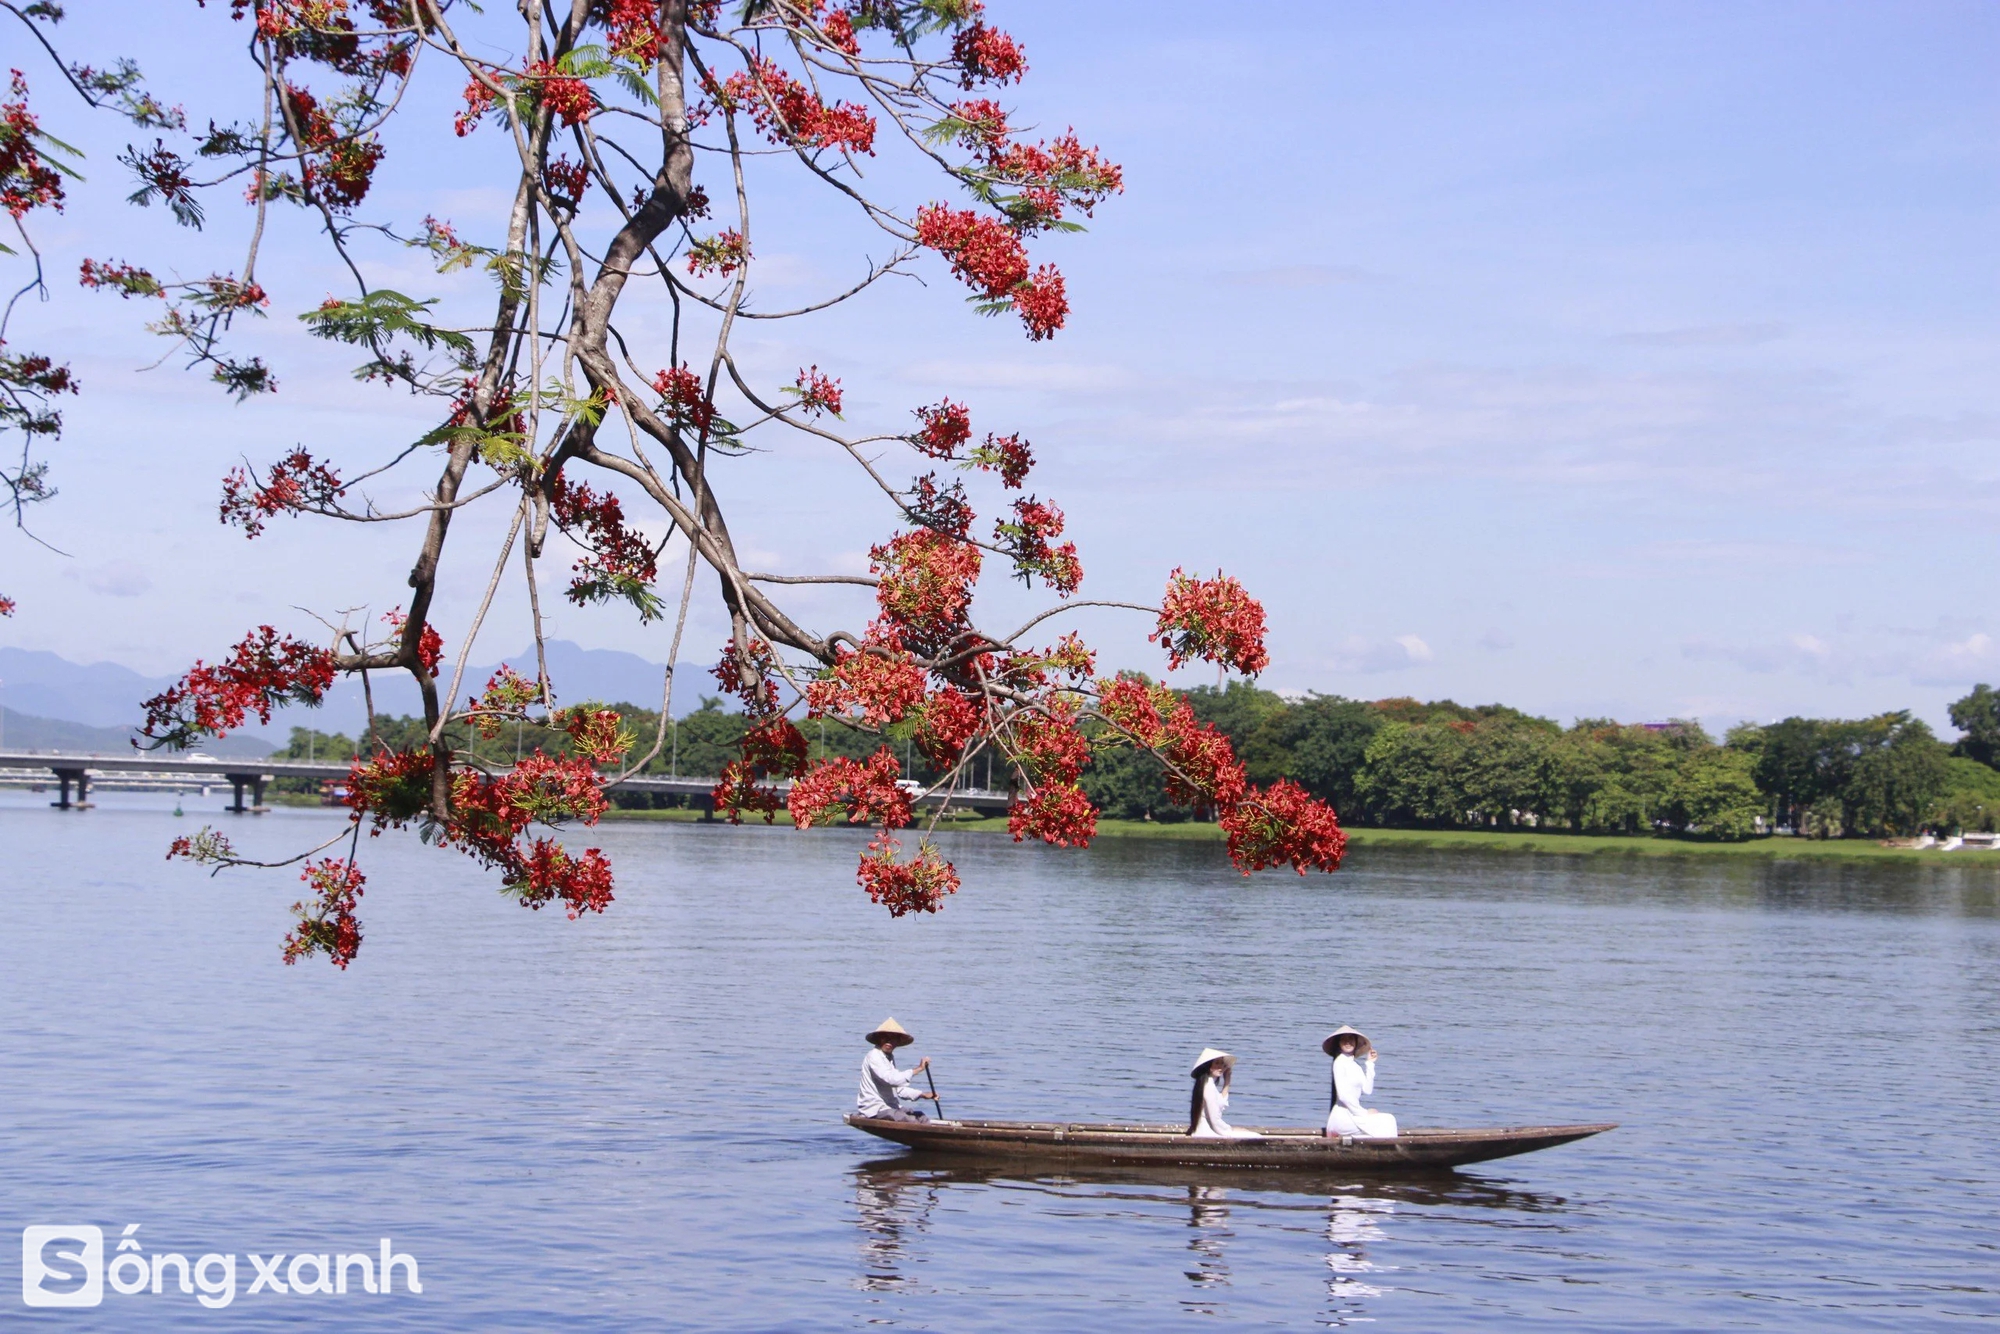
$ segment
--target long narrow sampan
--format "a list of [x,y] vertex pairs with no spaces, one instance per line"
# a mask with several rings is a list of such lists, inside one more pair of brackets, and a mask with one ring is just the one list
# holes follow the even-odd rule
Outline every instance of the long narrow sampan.
[[1297,1127],[1246,1127],[1262,1132],[1259,1139],[1193,1138],[1177,1125],[970,1120],[908,1122],[848,1114],[846,1122],[857,1129],[922,1151],[1075,1164],[1162,1164],[1314,1170],[1386,1170],[1452,1167],[1532,1152],[1614,1129],[1617,1123],[1473,1129],[1403,1129],[1395,1139],[1329,1138],[1316,1129]]

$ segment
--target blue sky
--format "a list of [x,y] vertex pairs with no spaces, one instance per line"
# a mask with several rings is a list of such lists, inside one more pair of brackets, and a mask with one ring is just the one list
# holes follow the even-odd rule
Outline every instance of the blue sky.
[[[1270,607],[1273,687],[1506,702],[1554,716],[1753,718],[1911,708],[1942,726],[1945,702],[2000,673],[1996,196],[2000,196],[2000,12],[1985,4],[1361,5],[1258,7],[1255,26],[1218,27],[1215,5],[990,2],[990,15],[1024,41],[1033,71],[1013,102],[1048,132],[1070,124],[1126,167],[1127,185],[1086,234],[1042,247],[1069,275],[1072,327],[1046,345],[970,313],[938,269],[811,328],[757,331],[743,350],[774,379],[813,360],[843,376],[852,420],[900,430],[910,407],[948,393],[971,404],[977,427],[1026,432],[1042,458],[1035,485],[1066,508],[1095,596],[1152,598],[1173,565],[1237,573]],[[153,358],[134,309],[72,288],[83,254],[230,268],[243,220],[221,217],[198,239],[122,203],[121,131],[58,100],[51,72],[8,30],[4,55],[29,74],[49,128],[92,154],[68,215],[37,227],[57,278],[53,301],[17,317],[17,344],[67,353],[86,383],[54,459],[62,496],[38,521],[63,558],[7,537],[0,586],[23,603],[0,642],[162,674],[220,650],[259,620],[309,629],[299,611],[394,604],[416,536],[283,522],[253,545],[213,522],[218,477],[243,454],[262,461],[298,443],[360,462],[427,428],[422,410],[348,381],[345,361],[290,326],[337,281],[299,218],[281,222],[262,270],[278,311],[258,337],[284,384],[277,398],[242,408]],[[851,569],[890,519],[826,461],[783,449],[742,465],[738,540],[780,570]],[[128,51],[199,121],[250,96],[248,65],[208,53],[236,33],[215,8],[76,0],[68,38],[85,60]],[[882,248],[815,190],[771,180],[759,253],[772,301],[833,285]],[[485,226],[497,136],[398,138],[370,209]],[[665,639],[614,611],[562,611],[556,634],[661,658]],[[454,649],[485,573],[468,543],[436,623]],[[1136,621],[1090,620],[1108,665],[1159,666]],[[527,638],[519,607],[503,599],[472,660],[511,655]],[[929,184],[885,159],[874,187],[904,205],[932,196]],[[442,124],[458,84],[438,78],[411,110]],[[704,611],[693,657],[721,640],[721,622]],[[807,600],[822,625],[860,608]]]

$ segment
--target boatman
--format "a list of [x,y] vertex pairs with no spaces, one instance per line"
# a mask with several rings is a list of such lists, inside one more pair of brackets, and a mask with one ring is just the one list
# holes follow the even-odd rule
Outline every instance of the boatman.
[[914,1091],[911,1081],[928,1067],[928,1057],[909,1070],[898,1069],[893,1056],[897,1048],[914,1042],[914,1037],[891,1016],[865,1037],[871,1048],[864,1060],[857,1100],[857,1115],[905,1122],[925,1119],[922,1112],[902,1108],[901,1102],[935,1098],[935,1093]]

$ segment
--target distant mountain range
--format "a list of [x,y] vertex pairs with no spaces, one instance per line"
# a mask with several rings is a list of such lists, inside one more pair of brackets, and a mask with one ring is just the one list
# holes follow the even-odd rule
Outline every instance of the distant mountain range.
[[[173,678],[148,677],[115,663],[76,664],[50,652],[0,647],[0,717],[4,717],[2,740],[9,748],[127,750],[130,731],[142,718],[140,702],[173,684]],[[628,703],[651,709],[660,702],[665,667],[635,654],[615,650],[587,649],[570,641],[553,641],[546,646],[549,671],[562,702]],[[289,708],[274,715],[270,725],[252,725],[204,748],[212,754],[260,755],[285,742],[293,725],[354,734],[365,725],[366,707],[359,680],[340,680],[319,709]],[[413,714],[421,710],[420,694],[405,673],[371,673],[376,711],[385,714]],[[676,674],[675,713],[681,716],[698,706],[703,692],[714,694],[715,683],[705,670],[684,662]],[[477,693],[500,663],[468,666],[459,694]],[[533,645],[504,660],[526,678],[536,676]]]

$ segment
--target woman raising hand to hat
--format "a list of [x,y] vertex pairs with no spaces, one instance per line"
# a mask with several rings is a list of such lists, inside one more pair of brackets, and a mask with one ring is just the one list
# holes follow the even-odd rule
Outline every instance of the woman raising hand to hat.
[[1331,1104],[1324,1133],[1329,1137],[1393,1138],[1399,1133],[1393,1114],[1365,1109],[1360,1102],[1360,1097],[1372,1095],[1377,1054],[1366,1036],[1353,1028],[1344,1025],[1324,1040],[1322,1050],[1334,1058]]

